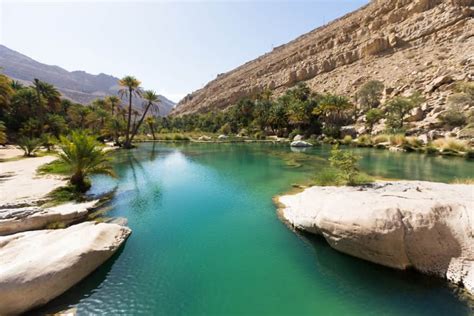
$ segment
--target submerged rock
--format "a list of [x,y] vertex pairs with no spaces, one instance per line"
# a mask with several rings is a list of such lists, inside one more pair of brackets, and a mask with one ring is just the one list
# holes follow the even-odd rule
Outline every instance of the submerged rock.
[[129,228],[114,224],[85,222],[64,229],[23,232],[8,236],[0,237],[0,315],[19,314],[36,307],[43,305],[63,293],[81,280],[110,258],[131,233]]
[[298,194],[279,197],[279,201],[283,206],[281,213],[284,219],[298,229],[323,236],[333,248],[350,255],[389,267],[400,269],[413,268],[423,273],[441,276],[466,287],[469,292],[474,293],[474,185],[454,185],[415,181],[398,181],[396,182],[379,182],[369,187],[311,187]]
[[293,147],[309,147],[314,146],[310,143],[305,141],[301,141],[302,140],[298,141],[295,141],[291,142],[290,146]]

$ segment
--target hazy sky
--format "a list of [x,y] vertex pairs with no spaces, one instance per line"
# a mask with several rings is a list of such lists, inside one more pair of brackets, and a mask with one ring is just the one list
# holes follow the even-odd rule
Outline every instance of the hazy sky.
[[85,0],[67,1],[54,0],[44,1],[0,0],[0,42],[8,47],[46,64],[54,64],[69,70],[84,70],[94,74],[105,73],[120,77],[127,74],[132,74],[142,81],[144,88],[153,89],[175,101],[204,85],[218,74],[232,69],[271,50],[271,49],[359,7],[368,2],[367,0],[281,1],[129,1]]

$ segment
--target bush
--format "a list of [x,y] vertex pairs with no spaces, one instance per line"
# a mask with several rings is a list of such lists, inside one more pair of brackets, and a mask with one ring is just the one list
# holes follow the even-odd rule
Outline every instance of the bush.
[[433,141],[432,145],[436,148],[440,149],[443,153],[449,153],[450,151],[455,152],[468,152],[470,148],[466,141],[459,140],[452,138],[446,138],[442,139],[438,139],[434,141]]
[[465,125],[467,120],[466,116],[460,110],[455,108],[450,108],[452,109],[449,109],[439,116],[439,119],[442,124],[447,128],[460,127]]
[[356,177],[359,173],[358,166],[358,162],[361,157],[357,155],[350,151],[346,151],[340,150],[338,145],[336,145],[332,148],[329,160],[331,167],[335,168],[340,172],[340,176],[344,181],[347,185],[352,185],[356,184]]
[[314,180],[314,184],[320,186],[338,186],[343,185],[345,184],[340,177],[340,174],[338,170],[330,167],[326,168],[323,168],[320,172],[316,174],[316,176]]
[[323,134],[324,134],[329,137],[338,139],[339,137],[340,139],[341,130],[339,126],[327,125],[322,130]]
[[342,143],[342,144],[346,145],[350,145],[352,142],[353,141],[352,136],[348,135],[347,135],[343,138]]
[[384,143],[389,142],[389,136],[385,134],[381,134],[372,138],[373,143],[376,144]]
[[174,136],[173,134],[172,140],[177,141],[188,141],[190,140],[189,137],[186,136],[182,134],[175,134]]
[[262,140],[266,139],[266,136],[264,132],[260,131],[256,132],[254,135],[255,139]]
[[229,123],[225,123],[219,130],[219,133],[227,135],[231,133],[231,125]]
[[292,140],[293,140],[293,138],[297,135],[302,135],[303,133],[300,129],[296,129],[292,131],[291,131],[289,135],[288,136],[289,139]]
[[18,140],[18,144],[23,151],[24,151],[24,155],[27,157],[33,157],[40,146],[41,142],[41,140],[37,138],[33,138],[23,137]]
[[390,144],[393,146],[402,146],[406,141],[406,137],[402,134],[396,134],[394,135],[390,135],[389,140]]
[[372,138],[368,135],[362,135],[357,138],[357,143],[359,146],[368,147],[372,145]]

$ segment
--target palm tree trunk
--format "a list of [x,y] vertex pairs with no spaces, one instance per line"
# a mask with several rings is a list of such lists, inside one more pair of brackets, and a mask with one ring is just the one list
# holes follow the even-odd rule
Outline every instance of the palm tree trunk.
[[152,134],[153,140],[156,140],[155,133],[154,129],[153,124],[150,124],[150,129]]
[[142,123],[148,111],[152,104],[153,103],[149,102],[146,107],[144,112],[141,117],[138,123],[139,124],[136,124],[135,128],[131,136],[130,142],[131,141],[132,141],[136,134],[137,134],[138,130]]
[[131,120],[132,110],[132,90],[133,89],[129,88],[129,101],[128,116],[127,125],[126,138],[124,146],[126,148],[131,148],[130,131]]

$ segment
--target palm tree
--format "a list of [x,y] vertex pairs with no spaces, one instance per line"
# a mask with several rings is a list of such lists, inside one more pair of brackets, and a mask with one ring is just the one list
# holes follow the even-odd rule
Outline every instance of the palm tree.
[[148,90],[143,93],[143,98],[145,101],[144,106],[145,108],[141,117],[138,123],[132,133],[130,141],[132,141],[135,136],[138,132],[139,128],[141,125],[150,108],[152,107],[156,108],[157,111],[159,111],[159,107],[157,105],[160,101],[159,97],[155,92],[151,90]]
[[103,174],[113,176],[115,176],[108,157],[94,137],[88,135],[83,131],[77,131],[72,133],[71,138],[61,137],[60,145],[61,151],[59,155],[61,161],[67,165],[70,170],[72,175],[70,179],[71,184],[80,192],[86,192],[91,186],[88,176],[95,174]]
[[6,127],[2,121],[0,121],[0,145],[4,145],[7,141]]
[[116,96],[108,96],[106,99],[106,101],[109,105],[111,109],[111,115],[114,116],[115,110],[120,104],[120,99]]
[[153,140],[156,140],[154,127],[156,123],[155,117],[154,116],[150,116],[145,119],[145,122],[149,127],[152,134]]
[[140,96],[141,94],[140,86],[141,82],[132,76],[126,76],[119,80],[119,84],[121,87],[119,93],[121,97],[128,96],[129,100],[128,111],[128,116],[126,133],[126,137],[124,145],[125,148],[131,148],[130,131],[132,111],[132,105],[133,95]]

